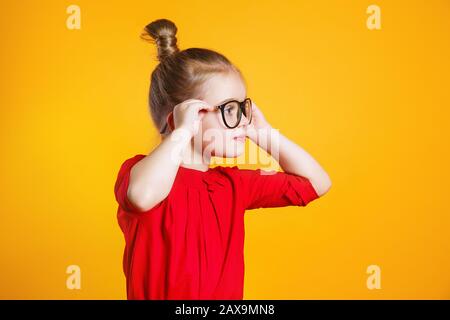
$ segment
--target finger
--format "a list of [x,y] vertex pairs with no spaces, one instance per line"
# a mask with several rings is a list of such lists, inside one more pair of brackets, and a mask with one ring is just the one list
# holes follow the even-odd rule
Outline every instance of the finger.
[[190,104],[188,105],[195,104],[199,104],[197,103],[203,104],[201,103],[206,104],[206,102],[202,100],[196,99],[189,99],[185,101],[184,104]]
[[190,108],[194,108],[198,111],[203,110],[213,111],[214,109],[214,107],[203,101],[199,100],[196,101],[189,105]]
[[261,113],[260,109],[256,106],[256,103],[255,105],[253,101],[252,104],[252,113],[259,114]]
[[189,99],[182,102],[183,103],[178,104],[179,108],[183,109],[187,109],[192,107],[199,103],[200,101],[192,99]]

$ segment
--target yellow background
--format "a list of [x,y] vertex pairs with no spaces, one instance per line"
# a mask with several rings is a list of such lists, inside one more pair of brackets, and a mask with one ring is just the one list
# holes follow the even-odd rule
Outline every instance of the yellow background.
[[[449,139],[450,1],[418,1],[79,1],[2,1],[0,15],[1,44],[0,145],[1,150],[0,299],[125,299],[125,280],[122,270],[123,236],[117,223],[113,187],[120,163],[138,153],[147,153],[160,141],[146,109],[150,73],[156,65],[155,48],[138,38],[142,28],[154,19],[167,18],[177,23],[179,48],[204,47],[222,52],[241,69],[248,82],[248,92],[274,126],[313,155],[330,175],[333,185],[329,193],[304,208],[290,207],[249,211],[246,216],[246,245],[245,299],[413,299],[450,298]],[[66,267],[72,264],[81,266],[81,290],[67,290],[66,285]],[[366,9],[372,3],[381,7],[382,30],[368,30]],[[81,30],[68,30],[66,7],[76,3],[81,9]],[[381,267],[381,290],[368,290],[366,268],[373,264]]]

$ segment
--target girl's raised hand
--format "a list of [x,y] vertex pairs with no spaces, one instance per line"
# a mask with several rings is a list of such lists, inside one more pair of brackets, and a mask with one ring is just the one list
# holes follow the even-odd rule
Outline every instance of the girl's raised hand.
[[199,131],[200,122],[205,114],[203,110],[209,111],[213,111],[214,107],[209,105],[204,101],[196,99],[189,99],[182,102],[175,106],[172,112],[174,121],[175,129],[182,128],[186,129],[192,137]]

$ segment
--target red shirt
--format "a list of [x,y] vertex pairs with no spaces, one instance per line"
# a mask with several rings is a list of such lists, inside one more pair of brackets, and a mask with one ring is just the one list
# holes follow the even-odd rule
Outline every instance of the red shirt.
[[125,248],[123,258],[123,270],[126,277],[127,299],[243,299],[244,273],[244,210],[259,208],[291,206],[304,206],[319,196],[307,178],[277,171],[240,169],[236,166],[230,167],[217,166],[205,172],[180,166],[169,195],[154,207],[146,212],[140,212],[131,204],[126,195],[131,167],[146,155],[139,154],[123,162],[119,171],[115,185],[115,196],[119,205],[117,213],[118,222],[125,238]]

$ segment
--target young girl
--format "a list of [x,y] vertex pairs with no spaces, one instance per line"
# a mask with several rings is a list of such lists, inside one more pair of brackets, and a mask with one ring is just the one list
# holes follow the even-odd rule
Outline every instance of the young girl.
[[[151,75],[149,102],[152,119],[161,132],[162,142],[148,155],[138,154],[126,160],[120,168],[115,185],[115,196],[119,206],[117,214],[120,227],[124,234],[126,244],[123,259],[123,269],[126,277],[127,299],[243,299],[244,269],[244,211],[249,209],[289,206],[305,206],[328,191],[331,185],[329,176],[307,152],[280,133],[274,138],[266,133],[274,131],[257,106],[247,97],[244,78],[238,68],[222,55],[209,49],[192,48],[181,51],[177,48],[176,27],[170,20],[160,19],[147,25],[142,35],[144,39],[156,42],[160,62]],[[247,137],[266,151],[278,150],[277,159],[284,172],[243,169],[223,166],[209,167],[211,157],[236,157],[243,153]]]

